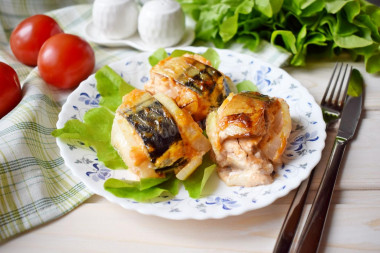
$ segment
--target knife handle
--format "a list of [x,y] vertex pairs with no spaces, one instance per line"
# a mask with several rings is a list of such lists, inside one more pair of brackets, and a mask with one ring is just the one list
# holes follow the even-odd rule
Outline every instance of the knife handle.
[[301,217],[306,200],[307,195],[313,176],[314,170],[312,170],[310,176],[305,180],[302,183],[296,192],[287,214],[284,221],[274,248],[273,253],[278,253],[289,252],[295,235],[296,235],[297,228]]
[[324,227],[332,195],[334,188],[340,165],[345,149],[347,140],[336,138],[329,160],[320,185],[317,192],[303,230],[297,247],[296,252],[317,252]]

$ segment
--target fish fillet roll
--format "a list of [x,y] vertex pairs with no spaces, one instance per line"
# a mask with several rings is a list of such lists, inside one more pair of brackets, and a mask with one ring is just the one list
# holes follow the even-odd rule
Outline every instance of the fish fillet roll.
[[281,157],[286,148],[287,140],[291,131],[291,119],[288,105],[285,100],[278,98],[272,98],[257,92],[244,92],[237,94],[231,93],[219,108],[208,115],[206,122],[206,131],[212,146],[213,154],[213,158],[218,166],[217,172],[220,178],[229,186],[244,186],[249,187],[273,183],[273,174],[275,165],[281,163]]
[[153,96],[147,92],[136,89],[123,97],[122,103],[117,109],[114,120],[111,133],[111,143],[118,152],[130,170],[140,178],[150,178],[163,177],[168,173],[174,172],[179,179],[184,180],[201,164],[203,155],[211,148],[207,138],[202,134],[202,130],[187,112],[179,109],[173,100],[166,96],[159,93]]
[[204,120],[212,109],[219,107],[231,91],[236,93],[236,88],[230,79],[218,70],[212,67],[210,62],[200,55],[194,55],[186,54],[180,57],[169,57],[161,61],[152,68],[150,72],[150,79],[145,85],[144,89],[153,94],[162,93],[173,99],[180,108],[185,110],[191,114],[195,121],[200,121]]

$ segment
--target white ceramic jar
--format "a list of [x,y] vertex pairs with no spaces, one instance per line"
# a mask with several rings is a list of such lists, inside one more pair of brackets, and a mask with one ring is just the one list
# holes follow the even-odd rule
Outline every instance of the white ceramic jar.
[[93,6],[92,14],[92,18],[93,24],[98,31],[104,36],[109,39],[119,39],[126,38],[132,35],[136,32],[137,28],[138,12],[138,6],[135,0],[95,0]]
[[138,19],[138,31],[141,38],[145,43],[153,47],[168,47],[177,44],[183,36],[185,32],[185,16],[178,2],[171,0],[151,0],[143,5],[140,11]]

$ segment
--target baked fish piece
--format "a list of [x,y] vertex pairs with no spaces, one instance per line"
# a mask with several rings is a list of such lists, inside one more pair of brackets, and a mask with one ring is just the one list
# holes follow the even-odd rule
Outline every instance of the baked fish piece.
[[144,89],[150,92],[151,94],[162,93],[173,99],[180,108],[186,110],[191,114],[195,121],[201,121],[206,118],[211,109],[219,107],[231,91],[236,92],[236,88],[230,78],[211,66],[210,62],[200,55],[194,55],[186,54],[180,57],[169,57],[161,61],[152,68],[150,72],[150,79],[145,85]]
[[141,178],[156,177],[164,177],[166,173],[174,172],[179,179],[184,180],[201,164],[203,155],[210,149],[210,145],[207,139],[198,125],[187,112],[182,112],[171,99],[162,94],[151,95],[147,92],[136,89],[123,97],[122,103],[116,111],[111,133],[111,143],[119,153],[123,160],[132,172]]
[[287,140],[291,131],[291,119],[288,104],[282,98],[271,98],[256,92],[245,92],[237,94],[231,93],[219,108],[208,115],[206,122],[206,131],[212,146],[213,153],[213,157],[218,166],[218,175],[228,186],[246,186],[248,187],[260,185],[269,184],[273,182],[274,165],[281,163],[281,157],[286,148]]

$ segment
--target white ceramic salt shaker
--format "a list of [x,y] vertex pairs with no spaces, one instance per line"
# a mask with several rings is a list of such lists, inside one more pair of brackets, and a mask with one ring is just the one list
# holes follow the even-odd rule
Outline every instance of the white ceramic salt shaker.
[[185,16],[179,3],[173,0],[151,0],[143,5],[140,11],[138,19],[138,31],[142,41],[151,46],[156,48],[173,46],[179,42],[183,36],[185,31]]
[[135,0],[95,0],[93,5],[92,16],[92,22],[95,27],[100,33],[102,35],[109,39],[119,39],[126,38],[132,35],[136,32],[137,28],[138,12],[138,6]]

